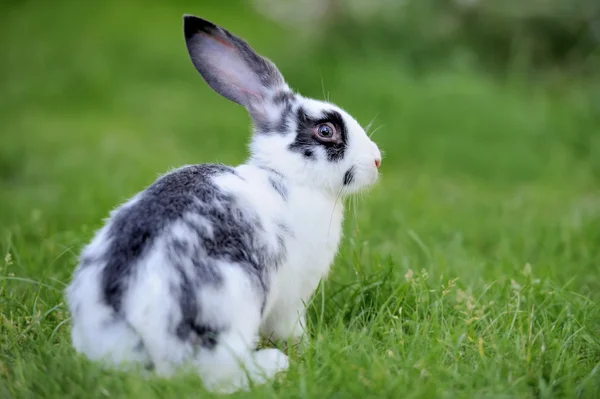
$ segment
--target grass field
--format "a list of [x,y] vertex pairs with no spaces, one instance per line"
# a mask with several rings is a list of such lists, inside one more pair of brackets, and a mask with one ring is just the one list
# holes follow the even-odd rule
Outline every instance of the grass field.
[[455,69],[413,74],[389,57],[315,53],[290,32],[263,20],[250,9],[191,3],[54,1],[5,3],[0,14],[0,253],[0,398],[176,398],[209,397],[196,376],[186,374],[169,381],[104,371],[75,354],[70,345],[70,327],[63,294],[81,248],[113,207],[137,192],[169,168],[189,163],[218,162],[237,164],[245,160],[249,121],[243,109],[215,95],[195,72],[186,54],[181,29],[181,14],[194,13],[216,21],[248,39],[256,49],[276,61],[292,86],[306,95],[323,98],[323,92],[366,124],[375,117],[375,140],[385,152],[380,183],[369,193],[348,203],[344,241],[330,278],[322,284],[310,308],[311,345],[303,355],[293,354],[291,370],[273,383],[235,397],[309,398],[376,397],[413,398],[600,398],[600,91],[587,81],[559,85],[534,84],[519,76],[502,82],[483,73]]

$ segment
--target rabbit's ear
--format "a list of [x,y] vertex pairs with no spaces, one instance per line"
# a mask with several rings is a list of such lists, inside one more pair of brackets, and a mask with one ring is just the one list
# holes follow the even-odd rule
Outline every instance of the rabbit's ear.
[[192,61],[197,70],[212,89],[226,98],[246,107],[254,119],[260,119],[265,107],[266,95],[281,86],[285,85],[285,81],[276,67],[272,62],[256,53],[245,41],[237,37],[226,30],[206,20],[190,15],[184,15],[184,31],[187,48]]

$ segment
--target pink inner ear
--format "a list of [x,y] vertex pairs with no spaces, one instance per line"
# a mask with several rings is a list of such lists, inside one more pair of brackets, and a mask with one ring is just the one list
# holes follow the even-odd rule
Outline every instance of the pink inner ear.
[[[229,85],[234,87],[239,91],[246,94],[246,95],[254,97],[255,101],[262,99],[261,93],[250,89],[244,84],[245,82],[240,81],[241,76],[237,76],[236,73],[229,70],[225,67],[228,62],[223,62],[226,60],[221,60],[222,62],[211,62],[214,68],[219,70],[219,74],[227,81]],[[197,32],[200,34],[227,48],[230,54],[239,61],[242,62],[239,58],[238,52],[234,45],[229,42],[224,38],[212,35],[206,32]]]
[[197,32],[200,34],[206,36],[231,49],[234,49],[234,46],[230,43],[224,39],[216,36],[211,35],[206,32],[200,31],[202,32]]
[[240,91],[253,97],[258,100],[262,98],[259,93],[249,90],[237,84],[233,83],[231,84],[240,90]]
[[229,85],[234,87],[241,92],[253,97],[257,100],[262,99],[262,97],[260,93],[248,89],[241,84],[237,82],[235,74],[229,72],[225,69],[221,68],[220,66],[214,65],[214,68],[220,70],[219,74],[227,78],[223,80],[227,81]]
[[[203,31],[197,32],[216,43],[216,47],[222,46],[223,51],[215,48],[208,60],[214,69],[219,71],[220,78],[225,84],[235,88],[238,92],[243,93],[248,97],[253,97],[253,101],[248,101],[249,103],[262,101],[263,97],[260,91],[253,90],[248,87],[253,78],[253,73],[247,66],[240,56],[237,48],[225,38],[213,35]],[[242,70],[238,69],[242,65]]]

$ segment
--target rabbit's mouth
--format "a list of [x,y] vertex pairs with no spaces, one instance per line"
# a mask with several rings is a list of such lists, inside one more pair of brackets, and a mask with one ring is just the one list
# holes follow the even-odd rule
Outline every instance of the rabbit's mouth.
[[370,167],[362,167],[354,165],[349,168],[344,174],[342,180],[342,189],[345,194],[353,194],[364,190],[374,185],[378,181],[379,177],[378,168],[374,166]]

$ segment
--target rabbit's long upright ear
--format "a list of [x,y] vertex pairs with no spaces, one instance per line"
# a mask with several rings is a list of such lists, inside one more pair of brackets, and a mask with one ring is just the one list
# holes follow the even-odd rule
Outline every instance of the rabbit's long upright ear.
[[261,118],[261,113],[265,106],[264,102],[266,94],[280,86],[285,85],[284,79],[274,64],[267,59],[259,55],[243,40],[224,29],[204,19],[189,15],[184,15],[184,31],[187,48],[192,61],[197,70],[212,89],[226,98],[246,107],[254,119]]

